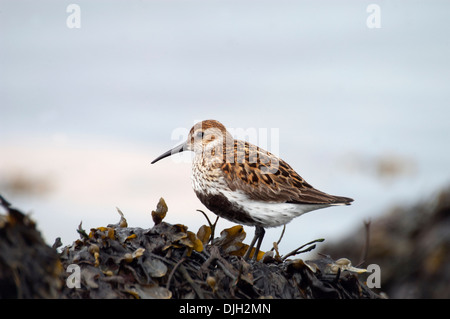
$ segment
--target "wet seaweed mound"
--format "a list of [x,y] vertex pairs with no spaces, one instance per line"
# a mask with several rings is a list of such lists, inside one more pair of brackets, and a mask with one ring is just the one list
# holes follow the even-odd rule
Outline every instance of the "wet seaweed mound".
[[46,244],[37,230],[34,222],[27,216],[18,210],[14,208],[0,195],[0,205],[4,207],[8,214],[4,215],[0,214],[0,299],[5,298],[58,298],[61,294],[62,283],[61,279],[62,269],[61,264],[55,250]]
[[[440,298],[449,299],[450,297],[450,185],[427,200],[405,206],[392,208],[383,215],[340,241],[322,246],[321,252],[336,255],[343,255],[351,259],[363,259],[368,263],[380,265],[381,269],[380,285],[382,290],[390,298]],[[359,239],[367,237],[366,241]],[[364,251],[364,256],[358,255]]]
[[[224,298],[380,298],[358,278],[366,269],[353,267],[349,259],[343,258],[337,260],[324,256],[317,260],[304,261],[298,258],[291,259],[297,254],[314,248],[314,241],[305,245],[285,256],[280,256],[275,243],[272,251],[258,253],[257,262],[244,261],[242,257],[248,246],[242,242],[246,235],[242,226],[235,226],[221,231],[219,236],[214,236],[214,224],[204,225],[195,233],[188,230],[186,226],[179,224],[172,225],[162,221],[168,209],[162,198],[152,213],[154,224],[150,229],[128,227],[125,217],[119,209],[120,219],[118,223],[85,231],[80,224],[77,230],[81,237],[71,245],[63,247],[58,254],[55,247],[46,246],[36,231],[33,223],[24,221],[30,219],[4,201],[2,205],[7,212],[0,224],[0,282],[0,297],[19,298],[161,298],[199,298],[203,299]],[[24,270],[29,263],[33,263],[33,272],[39,267],[40,281]]]

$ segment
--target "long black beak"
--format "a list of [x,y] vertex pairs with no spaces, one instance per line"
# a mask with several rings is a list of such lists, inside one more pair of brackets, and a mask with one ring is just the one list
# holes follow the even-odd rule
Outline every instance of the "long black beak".
[[162,159],[170,156],[173,154],[179,153],[185,151],[187,146],[186,143],[183,143],[168,151],[164,153],[151,162],[151,164],[153,164]]

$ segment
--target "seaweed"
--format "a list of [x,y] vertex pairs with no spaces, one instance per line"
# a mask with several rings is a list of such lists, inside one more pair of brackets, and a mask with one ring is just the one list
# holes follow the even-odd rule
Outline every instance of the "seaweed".
[[[76,230],[81,237],[70,245],[61,248],[61,243],[56,241],[52,248],[45,244],[31,219],[1,198],[1,204],[8,213],[0,218],[0,298],[59,298],[82,299],[114,298],[123,299],[173,299],[196,298],[200,299],[313,298],[380,298],[357,277],[366,269],[353,267],[347,258],[335,260],[328,256],[322,256],[316,260],[304,261],[293,257],[306,250],[313,249],[316,241],[308,243],[285,256],[279,256],[277,242],[272,250],[258,254],[258,261],[247,262],[242,257],[248,247],[243,241],[246,235],[243,227],[239,225],[222,230],[217,238],[213,238],[215,223],[201,226],[197,232],[190,231],[186,225],[165,223],[163,219],[169,210],[162,197],[152,214],[154,225],[150,228],[129,227],[124,214],[119,208],[120,221],[115,224],[84,230],[81,223]],[[27,272],[28,267],[34,271]]]

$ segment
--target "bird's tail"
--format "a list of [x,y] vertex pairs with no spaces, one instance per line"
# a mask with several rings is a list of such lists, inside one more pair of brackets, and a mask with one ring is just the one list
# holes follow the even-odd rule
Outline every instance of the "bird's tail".
[[351,204],[354,200],[351,198],[339,196],[335,196],[333,195],[334,200],[332,204],[335,205],[351,205]]

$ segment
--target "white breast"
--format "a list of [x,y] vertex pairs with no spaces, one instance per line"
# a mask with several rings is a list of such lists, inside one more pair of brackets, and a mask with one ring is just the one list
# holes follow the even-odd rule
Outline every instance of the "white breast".
[[[254,225],[258,224],[263,227],[277,227],[289,223],[292,219],[310,211],[330,206],[331,205],[319,205],[299,204],[285,203],[267,202],[250,199],[245,193],[239,190],[231,191],[223,177],[219,175],[217,171],[211,170],[202,163],[194,160],[192,168],[192,185],[195,192],[199,193],[214,195],[221,194],[226,197],[229,201],[239,207],[239,210],[251,216],[255,223],[249,225]],[[197,160],[202,161],[199,157]]]
[[241,191],[229,191],[221,190],[222,194],[227,197],[229,201],[237,204],[259,224],[263,227],[277,227],[289,223],[292,219],[310,211],[316,210],[322,208],[328,207],[330,205],[315,205],[303,204],[281,203],[258,201],[250,199]]

